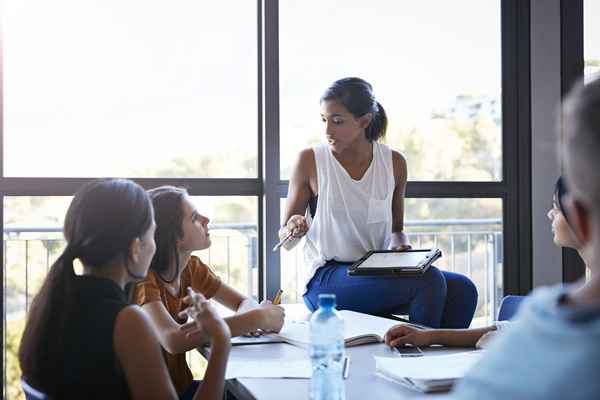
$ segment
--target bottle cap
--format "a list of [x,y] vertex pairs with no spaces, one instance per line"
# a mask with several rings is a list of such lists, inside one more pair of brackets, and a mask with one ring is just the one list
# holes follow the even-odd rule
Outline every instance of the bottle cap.
[[335,294],[319,294],[318,299],[318,306],[320,307],[327,308],[331,308],[336,306],[336,298]]

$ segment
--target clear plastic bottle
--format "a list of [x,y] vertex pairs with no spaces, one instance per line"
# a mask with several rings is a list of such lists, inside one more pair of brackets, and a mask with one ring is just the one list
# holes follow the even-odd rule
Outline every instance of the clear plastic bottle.
[[345,390],[343,378],[344,344],[344,323],[342,318],[335,308],[336,299],[334,294],[320,294],[318,301],[319,308],[315,311],[310,320],[310,335],[311,339],[310,354],[312,365],[312,377],[310,385],[310,400],[345,400]]

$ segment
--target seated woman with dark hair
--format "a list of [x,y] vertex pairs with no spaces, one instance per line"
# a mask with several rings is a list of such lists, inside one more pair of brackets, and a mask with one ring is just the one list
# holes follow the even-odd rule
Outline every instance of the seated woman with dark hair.
[[[124,289],[127,284],[145,277],[155,251],[154,234],[155,227],[152,205],[148,195],[139,185],[127,180],[97,180],[84,185],[74,196],[65,219],[64,234],[68,244],[59,258],[52,266],[39,292],[34,299],[28,316],[19,351],[19,359],[24,382],[52,398],[63,399],[177,399],[177,394],[169,376],[156,335],[150,322],[140,307],[128,304]],[[210,336],[213,349],[203,385],[196,391],[195,399],[222,399],[223,395],[225,369],[230,346],[230,333],[226,324],[204,299],[200,298],[193,314],[205,333]],[[72,264],[77,258],[83,265],[83,275],[76,275]]]

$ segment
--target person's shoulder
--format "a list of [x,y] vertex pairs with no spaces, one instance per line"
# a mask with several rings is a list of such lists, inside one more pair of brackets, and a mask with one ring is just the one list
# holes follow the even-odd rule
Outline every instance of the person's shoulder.
[[395,150],[391,149],[390,150],[392,158],[392,163],[394,174],[397,184],[401,181],[401,182],[406,181],[407,177],[407,165],[405,157],[399,152]]
[[125,332],[138,332],[141,330],[152,329],[151,323],[147,315],[138,305],[132,304],[125,307],[118,313],[115,323],[115,335]]
[[520,306],[523,310],[540,309],[545,309],[556,306],[562,297],[568,293],[569,289],[569,285],[560,284],[556,284],[558,285],[544,286],[535,289],[527,296],[523,300]]
[[117,317],[113,330],[114,349],[121,361],[125,354],[137,353],[138,351],[143,352],[147,350],[152,346],[156,345],[157,342],[152,323],[149,316],[138,305],[129,305],[121,310]]
[[[396,167],[396,165],[397,165],[401,167],[406,168],[406,160],[402,153],[396,150],[390,148],[390,149],[392,156],[392,161]],[[381,145],[384,146],[386,145]]]
[[298,155],[294,168],[292,175],[296,180],[300,178],[302,180],[306,180],[308,177],[313,176],[316,170],[316,160],[315,149],[311,148],[306,148],[301,151]]
[[192,269],[197,268],[209,267],[197,256],[193,255],[192,255],[189,260],[186,266],[186,268]]
[[136,283],[136,288],[146,287],[150,286],[151,287],[159,287],[160,285],[160,281],[157,276],[157,274],[153,271],[148,271],[146,277],[142,280]]
[[300,151],[298,157],[298,164],[301,165],[305,165],[314,164],[315,158],[315,152],[319,150],[316,146],[315,148],[311,147],[312,148],[306,148]]

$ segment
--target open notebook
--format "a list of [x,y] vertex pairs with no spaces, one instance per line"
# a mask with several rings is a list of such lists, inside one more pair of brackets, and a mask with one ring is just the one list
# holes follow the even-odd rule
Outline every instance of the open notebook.
[[[382,342],[388,329],[395,325],[404,323],[394,320],[346,310],[341,310],[340,313],[344,321],[344,334],[345,346],[348,347],[371,343]],[[297,346],[308,348],[310,341],[310,332],[309,321],[305,320],[286,320],[282,329],[278,334],[269,334],[269,336],[276,338]],[[410,324],[418,329],[422,327]]]
[[417,358],[395,358],[375,357],[376,363],[376,370],[378,374],[387,379],[414,390],[425,393],[434,392],[442,392],[450,390],[454,383],[459,379],[480,359],[481,351],[472,351],[445,355],[433,356],[427,355]]

